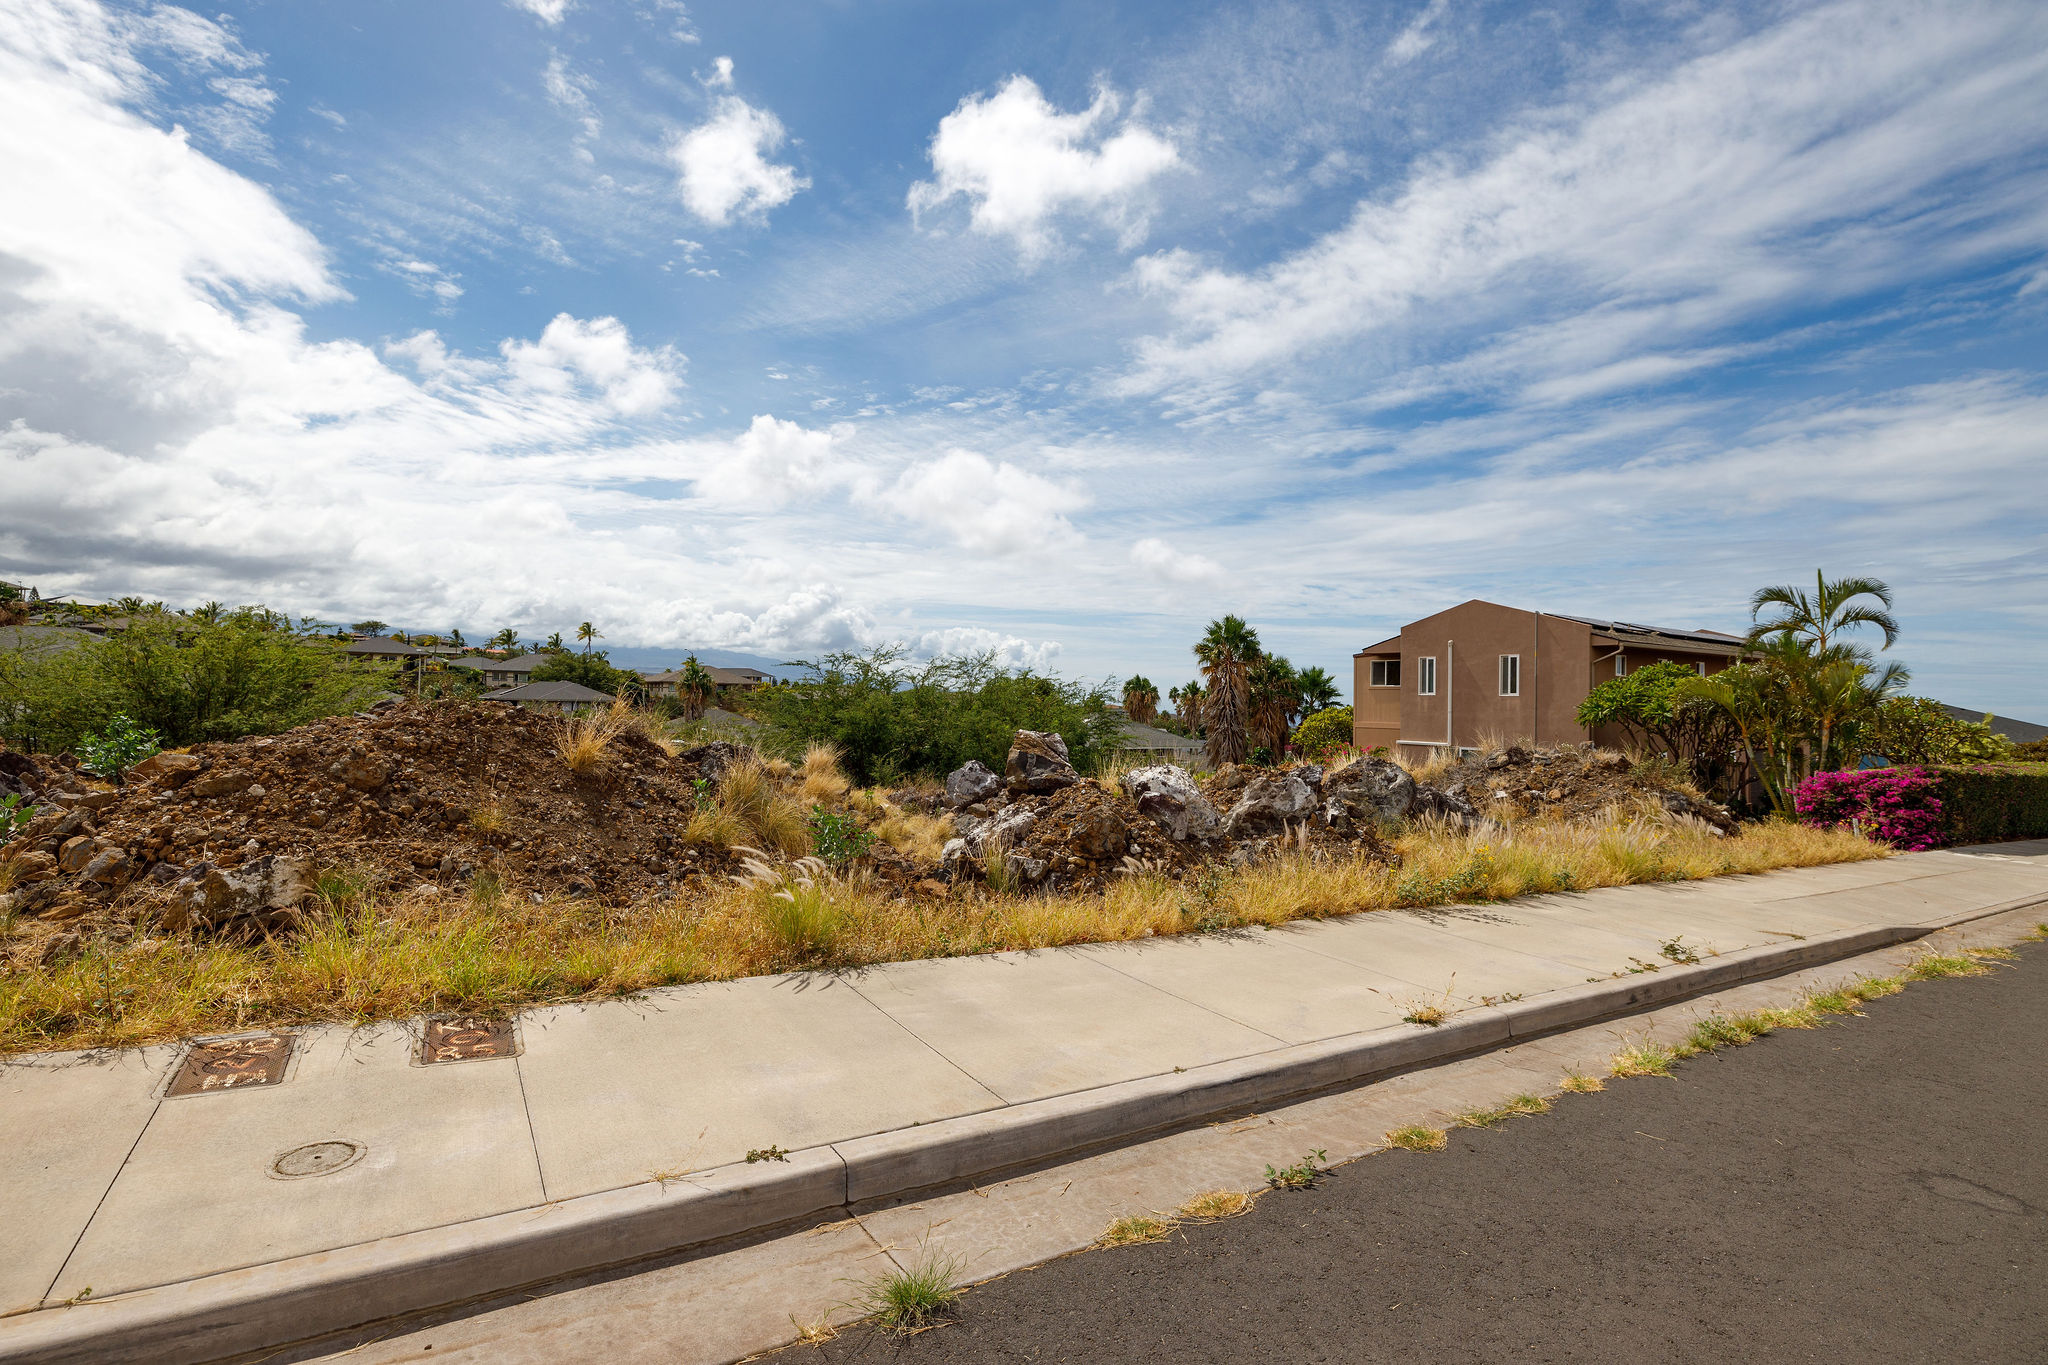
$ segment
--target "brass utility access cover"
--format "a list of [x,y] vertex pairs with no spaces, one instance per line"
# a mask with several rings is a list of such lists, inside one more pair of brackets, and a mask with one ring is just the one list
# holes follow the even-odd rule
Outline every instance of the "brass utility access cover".
[[172,1097],[201,1094],[251,1086],[274,1085],[284,1080],[294,1041],[289,1034],[198,1042],[190,1047],[166,1094]]
[[515,1034],[511,1020],[480,1017],[464,1017],[426,1020],[419,1056],[421,1064],[510,1057],[518,1052]]

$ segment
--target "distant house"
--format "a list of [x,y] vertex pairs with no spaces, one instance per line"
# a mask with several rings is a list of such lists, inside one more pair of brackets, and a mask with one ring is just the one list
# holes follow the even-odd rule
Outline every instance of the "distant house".
[[0,651],[30,655],[37,655],[73,648],[94,638],[91,634],[81,629],[43,625],[0,626]]
[[[772,682],[772,676],[757,669],[704,666],[711,677],[714,696],[722,696],[730,692],[752,690]],[[640,674],[646,695],[652,698],[675,697],[682,678],[681,670],[670,670],[664,672]]]
[[479,659],[477,663],[487,686],[498,687],[518,686],[529,682],[534,669],[556,656],[542,651],[505,659]]
[[529,683],[486,693],[483,699],[508,703],[534,709],[555,711],[568,715],[611,706],[615,697],[573,682],[559,681]]
[[399,661],[423,655],[428,651],[391,637],[379,636],[370,636],[355,640],[343,652],[350,656],[386,662]]
[[1710,630],[1685,630],[1519,609],[1474,599],[1404,626],[1398,635],[1360,650],[1354,657],[1354,744],[1362,751],[1398,747],[1417,757],[1434,749],[1475,750],[1490,740],[1524,739],[1539,744],[1591,741],[1620,748],[1624,736],[1578,725],[1576,709],[1595,685],[1656,661],[1677,661],[1705,677],[1739,660],[1744,637]]
[[1184,766],[1207,760],[1204,741],[1127,719],[1122,720],[1121,734],[1114,748],[1118,754],[1179,763]]

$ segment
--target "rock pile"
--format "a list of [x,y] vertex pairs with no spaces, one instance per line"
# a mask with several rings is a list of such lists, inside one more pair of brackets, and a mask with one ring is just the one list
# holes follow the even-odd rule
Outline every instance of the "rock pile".
[[1737,823],[1727,808],[1673,783],[1658,765],[1639,763],[1623,753],[1586,744],[1538,748],[1518,743],[1501,749],[1466,757],[1436,779],[1435,785],[1445,797],[1461,802],[1466,812],[1503,810],[1514,815],[1574,819],[1597,819],[1609,810],[1655,806],[1672,815],[1697,819],[1726,834],[1734,831]]
[[387,888],[453,887],[487,868],[509,883],[541,890],[629,899],[732,870],[736,860],[720,849],[685,845],[682,835],[704,789],[753,751],[721,742],[671,757],[649,739],[629,730],[613,740],[602,769],[579,777],[554,752],[555,719],[503,705],[404,704],[313,723],[279,735],[197,746],[191,753],[162,753],[131,769],[123,786],[110,790],[47,758],[0,753],[0,779],[38,802],[38,815],[0,850],[11,866],[9,904],[17,914],[60,922],[79,918],[118,900],[129,913],[147,907],[165,928],[261,933],[289,925],[323,869],[344,866]]

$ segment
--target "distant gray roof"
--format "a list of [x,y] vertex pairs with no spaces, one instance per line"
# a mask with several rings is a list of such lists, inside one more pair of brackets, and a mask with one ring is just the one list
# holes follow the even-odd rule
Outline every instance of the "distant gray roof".
[[392,638],[378,636],[354,641],[344,651],[349,654],[387,656],[409,656],[427,653],[423,649]]
[[489,672],[518,672],[529,673],[542,664],[547,662],[555,656],[545,652],[528,654],[501,660],[482,660],[478,666]]
[[[2048,738],[2048,726],[1992,715],[1989,727],[1993,732],[2017,743],[2025,743]],[[1936,703],[1953,719],[1970,722],[1983,722],[1987,714],[1981,710],[1972,710],[1943,703]]]
[[611,703],[616,698],[572,682],[559,680],[539,683],[531,683],[497,690],[486,694],[486,699],[510,702],[538,701],[547,702],[596,702]]
[[88,632],[66,627],[28,625],[24,626],[0,627],[0,651],[31,653],[68,649],[96,638]]
[[1125,750],[1168,752],[1190,752],[1203,751],[1205,746],[1202,740],[1180,735],[1151,726],[1125,719],[1122,723],[1122,738],[1117,748]]

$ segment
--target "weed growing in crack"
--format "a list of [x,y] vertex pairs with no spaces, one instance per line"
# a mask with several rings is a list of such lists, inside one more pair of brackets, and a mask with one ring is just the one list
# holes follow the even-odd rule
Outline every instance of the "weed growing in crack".
[[1593,1093],[1605,1090],[1605,1083],[1598,1078],[1573,1071],[1566,1073],[1559,1082],[1561,1089],[1571,1093]]
[[1677,1059],[1670,1048],[1656,1042],[1646,1042],[1626,1049],[1613,1058],[1610,1069],[1616,1077],[1670,1076],[1672,1064]]
[[849,1306],[884,1328],[906,1336],[932,1327],[965,1292],[953,1285],[965,1266],[959,1258],[927,1252],[909,1267],[882,1276],[864,1286]]
[[1178,1212],[1185,1218],[1201,1222],[1208,1222],[1239,1216],[1250,1211],[1257,1199],[1254,1194],[1231,1190],[1216,1190],[1197,1195],[1182,1205]]
[[1908,979],[1922,981],[1953,977],[1985,975],[1992,969],[1970,956],[1957,954],[1930,954],[1916,961],[1905,973]]
[[1447,1145],[1448,1135],[1444,1130],[1421,1125],[1408,1125],[1388,1132],[1385,1139],[1392,1146],[1411,1151],[1422,1152],[1443,1151]]
[[1536,1115],[1548,1112],[1551,1107],[1550,1102],[1535,1094],[1522,1094],[1489,1108],[1474,1108],[1458,1115],[1456,1121],[1460,1126],[1489,1128],[1516,1116]]
[[1094,1245],[1100,1249],[1163,1242],[1170,1236],[1174,1226],[1173,1220],[1149,1213],[1122,1217],[1112,1222]]
[[1673,962],[1688,965],[1697,965],[1701,960],[1699,951],[1684,943],[1682,936],[1665,941],[1660,948],[1661,955]]
[[1295,1164],[1284,1168],[1277,1168],[1268,1164],[1265,1174],[1269,1185],[1277,1189],[1304,1189],[1313,1185],[1325,1172],[1316,1164],[1324,1160],[1327,1154],[1325,1149],[1318,1149]]

